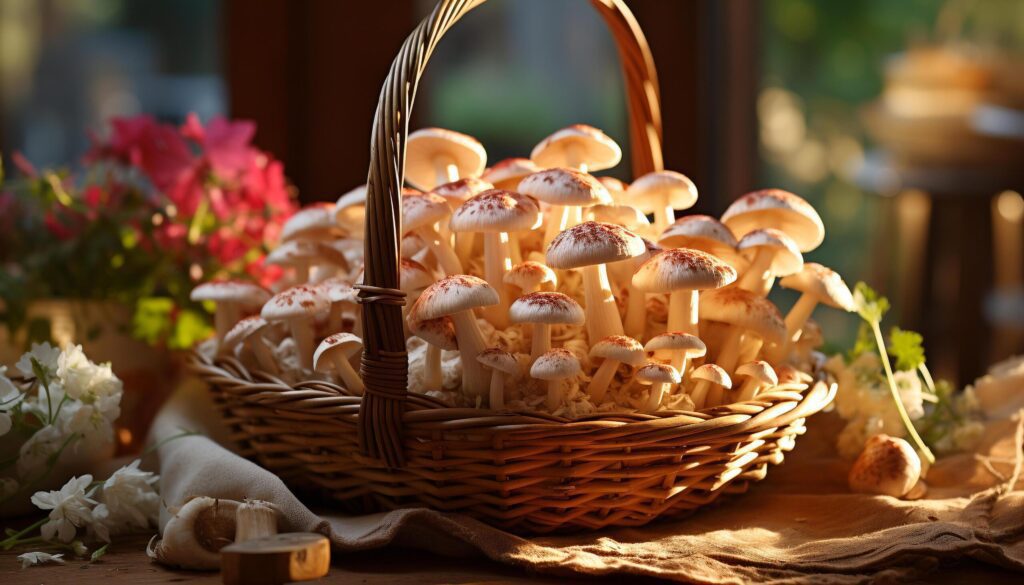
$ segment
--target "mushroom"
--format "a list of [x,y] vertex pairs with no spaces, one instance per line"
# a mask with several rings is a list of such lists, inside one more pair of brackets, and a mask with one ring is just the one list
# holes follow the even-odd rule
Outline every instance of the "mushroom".
[[749,336],[753,344],[780,343],[784,339],[785,326],[776,306],[766,299],[748,291],[734,287],[730,287],[705,294],[700,307],[700,318],[727,323],[730,327],[720,347],[719,352],[714,361],[727,372],[732,372],[738,362],[744,335]]
[[787,364],[779,364],[775,369],[778,382],[775,386],[785,386],[791,389],[804,390],[809,387],[810,383],[814,380],[812,376],[793,367]]
[[442,389],[443,379],[441,368],[441,350],[456,351],[459,347],[453,320],[449,317],[440,317],[440,318],[418,321],[409,318],[405,319],[411,333],[424,340],[427,344],[423,369],[423,381],[425,389],[437,391]]
[[531,196],[549,205],[543,245],[547,246],[557,234],[580,223],[582,219],[582,208],[600,204],[611,204],[611,198],[604,186],[593,177],[583,172],[565,168],[553,168],[530,175],[521,181],[517,190],[521,193]]
[[177,510],[172,512],[172,516],[162,530],[161,539],[147,547],[147,555],[163,564],[182,568],[211,570],[220,568],[220,549],[234,542],[236,534],[236,515],[239,505],[238,501],[201,497],[194,497],[186,502]]
[[517,287],[525,294],[539,291],[542,287],[546,290],[553,290],[558,282],[554,271],[542,263],[528,260],[514,265],[504,276],[504,282]]
[[286,241],[299,239],[319,241],[327,241],[335,239],[341,235],[336,217],[336,209],[334,204],[321,202],[309,205],[299,210],[284,222],[280,236],[281,241]]
[[588,339],[595,341],[613,335],[622,335],[624,331],[618,308],[607,275],[605,264],[626,260],[642,254],[646,251],[644,240],[619,225],[589,221],[573,227],[558,234],[547,249],[546,257],[548,265],[556,269],[582,268]]
[[363,382],[350,363],[351,357],[362,349],[363,344],[361,339],[350,333],[343,332],[331,335],[324,339],[317,348],[313,358],[315,371],[327,372],[333,369],[343,382],[346,388],[355,395],[362,395],[364,390]]
[[354,308],[358,306],[357,292],[350,285],[339,278],[335,277],[317,283],[316,287],[323,292],[330,304],[327,328],[327,332],[336,333],[341,331],[343,324],[343,312],[345,305],[350,305]]
[[508,233],[529,230],[540,220],[540,211],[536,201],[531,197],[508,191],[492,189],[470,198],[458,208],[452,216],[450,226],[454,232],[481,232],[484,236],[484,276],[491,287],[499,293],[499,303],[485,311],[485,316],[495,327],[504,328],[508,325],[509,294],[503,278],[512,265],[507,251]]
[[261,369],[268,373],[275,375],[279,373],[278,365],[270,349],[265,342],[263,332],[269,324],[265,319],[254,315],[241,320],[232,327],[225,336],[220,351],[230,351],[241,343],[254,354]]
[[774,228],[786,233],[796,244],[800,252],[807,253],[818,247],[824,239],[824,226],[819,215],[808,202],[796,195],[779,189],[767,189],[746,194],[732,203],[721,218],[723,223],[730,228],[734,235],[740,238],[752,231],[765,228]]
[[531,160],[524,158],[507,158],[497,163],[485,170],[481,178],[490,183],[496,188],[507,190],[515,190],[522,179],[529,175],[543,170]]
[[635,339],[624,335],[613,335],[600,340],[590,348],[589,357],[594,358],[602,358],[603,360],[593,375],[588,387],[588,392],[593,403],[597,404],[602,402],[612,379],[620,364],[624,363],[635,367],[643,364],[645,357],[643,346]]
[[800,272],[782,279],[779,285],[803,293],[785,317],[786,339],[790,342],[798,341],[800,332],[819,302],[851,313],[855,308],[852,293],[839,274],[819,263],[807,262]]
[[666,248],[688,248],[703,251],[715,256],[729,264],[738,272],[742,272],[747,266],[748,262],[737,250],[738,242],[728,227],[713,217],[705,215],[690,215],[678,219],[661,233],[657,241],[658,244]]
[[556,292],[534,292],[520,297],[511,304],[510,316],[512,323],[532,323],[531,344],[531,363],[535,362],[539,357],[551,348],[551,325],[582,325],[585,319],[584,312],[576,301],[564,294]]
[[691,393],[691,397],[694,403],[694,409],[698,410],[719,405],[724,394],[724,389],[731,388],[732,383],[727,371],[715,364],[705,364],[691,371],[690,378],[697,381]]
[[750,259],[751,263],[737,283],[738,287],[763,296],[767,295],[776,277],[789,275],[800,271],[803,266],[803,258],[796,245],[784,232],[770,228],[751,231],[742,237],[737,248]]
[[430,249],[427,245],[425,240],[418,234],[414,232],[406,232],[402,239],[401,246],[401,257],[414,260],[432,269],[437,268],[437,262],[435,257],[430,253]]
[[322,242],[307,240],[290,240],[283,243],[266,256],[264,263],[270,265],[276,265],[293,268],[295,273],[295,284],[302,284],[308,282],[310,278],[310,269],[313,265],[321,263],[334,265],[347,272],[350,268],[344,254],[338,250]]
[[346,232],[357,238],[362,237],[365,229],[365,212],[367,192],[367,185],[362,185],[343,194],[335,203],[335,218],[338,225]]
[[243,311],[256,309],[265,303],[270,297],[270,293],[260,286],[252,283],[237,281],[215,281],[200,284],[191,291],[190,298],[194,302],[211,301],[215,303],[215,325],[216,337],[219,343],[223,340],[225,335],[239,319]]
[[732,267],[710,254],[696,250],[683,248],[663,251],[653,256],[638,269],[632,280],[635,289],[647,293],[669,293],[669,310],[666,330],[699,335],[698,327],[699,301],[698,292],[702,290],[722,288],[736,280],[736,272]]
[[644,347],[645,352],[654,352],[655,359],[668,362],[679,372],[680,376],[685,376],[688,368],[688,360],[705,356],[707,349],[703,341],[694,335],[680,332],[669,332],[653,337]]
[[472,137],[455,131],[439,128],[423,128],[408,135],[406,147],[405,174],[406,181],[424,190],[429,190],[439,185],[457,180],[463,177],[479,176],[486,166],[486,151],[479,141]]
[[499,300],[498,293],[485,281],[474,276],[458,274],[446,277],[427,287],[410,309],[409,319],[413,321],[422,321],[448,316],[452,318],[457,336],[463,371],[463,390],[470,397],[484,396],[488,387],[486,375],[476,358],[487,346],[473,313],[473,309],[497,304]]
[[504,400],[505,375],[518,376],[520,372],[519,363],[512,354],[497,348],[490,348],[477,355],[477,361],[486,368],[491,369],[491,377],[489,395],[489,407],[493,410],[501,410],[505,409]]
[[560,406],[564,399],[563,381],[578,375],[581,371],[580,362],[574,354],[564,348],[556,348],[547,351],[536,360],[531,367],[530,372],[531,377],[547,381],[547,394],[546,405],[548,409],[553,412]]
[[402,222],[405,229],[415,232],[420,235],[437,260],[443,272],[448,276],[463,273],[462,264],[448,240],[442,238],[435,228],[435,224],[447,220],[451,214],[451,210],[445,198],[429,193],[402,195]]
[[921,460],[911,445],[904,439],[889,436],[884,433],[868,438],[863,451],[854,463],[849,473],[848,480],[850,489],[855,492],[884,495],[900,498],[908,495],[918,482],[922,471]]
[[599,204],[588,208],[589,219],[596,221],[617,224],[636,232],[650,228],[650,223],[646,216],[637,208],[631,205],[619,204]]
[[735,402],[742,402],[751,400],[759,393],[768,388],[778,385],[779,379],[771,365],[764,361],[760,360],[740,365],[736,370],[735,377],[746,377],[736,394]]
[[626,191],[629,185],[617,178],[609,176],[597,177],[601,184],[605,186],[611,196],[613,201],[617,203],[623,200]]
[[657,410],[661,403],[664,396],[671,385],[680,383],[682,379],[679,372],[669,364],[651,362],[640,368],[635,374],[635,380],[644,385],[652,385],[643,409],[646,412],[653,412]]
[[[492,184],[484,180],[474,177],[466,177],[455,181],[443,184],[434,188],[431,193],[442,197],[447,201],[452,213],[467,200],[474,196],[494,188]],[[454,244],[456,253],[463,263],[470,262],[473,245],[473,232],[463,232],[458,235]],[[450,240],[451,232],[449,223],[450,216],[447,221],[442,221],[439,230],[440,237]]]
[[238,505],[236,516],[235,542],[239,543],[276,535],[278,531],[278,512],[273,505],[265,501],[248,499]]
[[598,129],[584,124],[574,124],[559,130],[544,139],[534,147],[531,153],[531,160],[543,168],[560,167],[569,167],[585,172],[594,172],[614,167],[621,159],[621,150],[617,143]]
[[310,370],[313,366],[313,330],[312,323],[318,314],[329,310],[329,300],[319,288],[306,285],[300,285],[285,290],[271,298],[262,308],[261,317],[269,322],[280,321],[286,322],[297,347],[299,360],[303,368]]
[[654,212],[654,226],[659,234],[675,221],[675,209],[689,209],[696,203],[698,196],[696,187],[690,179],[681,173],[670,171],[656,171],[644,175],[634,181],[626,191],[625,196],[631,204],[646,212]]
[[407,300],[406,304],[402,309],[402,314],[404,320],[408,315],[409,309],[424,289],[435,281],[434,275],[423,265],[413,260],[403,258],[400,262],[399,276],[400,278],[400,288],[406,295]]
[[646,251],[642,254],[633,258],[631,262],[624,262],[613,265],[610,270],[613,274],[618,271],[619,267],[628,266],[626,273],[618,283],[624,282],[628,290],[626,313],[624,327],[626,334],[638,339],[644,336],[648,316],[646,304],[647,296],[645,292],[633,284],[633,276],[640,267],[654,255],[664,251],[661,247],[644,238]]

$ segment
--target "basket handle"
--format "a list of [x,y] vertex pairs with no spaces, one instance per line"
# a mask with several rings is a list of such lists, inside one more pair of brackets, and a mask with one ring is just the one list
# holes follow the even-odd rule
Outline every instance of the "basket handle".
[[[364,455],[383,460],[390,467],[402,466],[401,425],[407,388],[408,366],[400,307],[405,301],[399,286],[398,268],[401,236],[401,188],[404,178],[405,152],[410,114],[421,77],[438,42],[458,20],[486,0],[441,0],[406,40],[394,61],[381,91],[372,130],[370,163],[367,185],[364,285],[358,285],[364,335],[364,350],[361,367],[365,388],[358,423],[359,446]],[[663,168],[661,154],[662,129],[659,105],[659,91],[652,55],[637,22],[622,0],[590,0],[611,30],[621,58],[627,93],[633,172],[635,176]]]

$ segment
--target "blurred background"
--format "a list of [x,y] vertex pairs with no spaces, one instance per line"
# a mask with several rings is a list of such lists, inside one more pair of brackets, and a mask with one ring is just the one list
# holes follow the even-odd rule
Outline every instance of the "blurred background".
[[[891,323],[923,332],[933,371],[969,382],[994,360],[1022,350],[1024,169],[1024,3],[1017,0],[850,0],[679,1],[631,0],[630,4],[652,47],[662,87],[666,167],[690,175],[702,194],[695,211],[719,215],[737,195],[772,185],[804,195],[820,212],[828,229],[825,244],[808,258],[839,269],[849,284],[863,279],[893,300]],[[257,122],[256,145],[281,159],[303,202],[332,199],[366,180],[370,126],[381,82],[402,40],[433,4],[422,0],[390,0],[386,3],[265,0],[0,0],[0,152],[19,152],[38,166],[73,165],[90,146],[88,131],[101,132],[110,117],[149,113],[164,122],[181,123],[191,111],[204,120],[221,113]],[[626,116],[619,65],[611,39],[585,0],[494,0],[472,13],[440,46],[417,104],[412,126],[440,125],[475,135],[487,146],[490,160],[526,155],[537,141],[558,127],[579,121],[599,127],[626,145]],[[849,346],[858,319],[823,310],[818,317],[835,348]],[[626,163],[613,174],[631,178]]]

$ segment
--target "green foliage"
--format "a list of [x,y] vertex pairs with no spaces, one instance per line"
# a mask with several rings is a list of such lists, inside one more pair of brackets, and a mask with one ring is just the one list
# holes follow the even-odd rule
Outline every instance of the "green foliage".
[[894,326],[890,332],[888,354],[895,359],[896,370],[914,371],[925,364],[925,354],[923,346],[923,336],[913,331],[904,330]]

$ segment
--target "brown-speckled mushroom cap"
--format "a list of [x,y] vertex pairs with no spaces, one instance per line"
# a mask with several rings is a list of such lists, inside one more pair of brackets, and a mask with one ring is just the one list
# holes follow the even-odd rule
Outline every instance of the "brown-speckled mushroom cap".
[[645,358],[644,348],[636,339],[623,335],[614,335],[603,338],[590,348],[589,357],[611,359],[634,366],[642,364]]
[[621,159],[621,150],[617,143],[598,129],[584,124],[574,124],[559,130],[544,139],[533,148],[530,159],[543,168],[568,166],[568,149],[573,148],[578,149],[589,171],[603,170],[616,166]]
[[534,198],[511,191],[491,189],[469,198],[454,211],[449,224],[452,231],[457,232],[518,232],[532,229],[540,223],[541,215],[538,203]]
[[851,468],[848,478],[850,487],[854,492],[880,494],[896,497],[907,495],[919,480],[922,467],[920,458],[913,448],[906,440],[882,434],[869,438],[862,452]]
[[706,355],[707,348],[703,341],[694,335],[682,332],[675,331],[658,335],[650,339],[644,347],[644,351],[651,352],[663,350],[668,351],[680,351],[690,358],[701,357]]
[[638,209],[632,205],[600,204],[589,208],[595,221],[611,223],[621,225],[630,229],[646,228],[650,223],[646,216]]
[[545,283],[549,283],[553,285],[557,284],[557,278],[555,272],[542,263],[534,261],[525,261],[515,265],[504,275],[503,279],[506,284],[511,284],[524,290],[539,286]]
[[621,261],[641,255],[647,250],[644,241],[641,237],[618,225],[592,221],[587,221],[559,233],[550,244],[546,253],[547,264],[556,269],[569,269]]
[[512,323],[564,324],[581,325],[585,319],[582,307],[574,300],[563,293],[553,292],[535,292],[520,297],[514,301],[510,307],[509,314]]
[[321,357],[325,357],[333,353],[340,353],[346,359],[362,348],[363,344],[361,339],[351,333],[344,332],[331,335],[324,339],[317,348],[314,354],[314,369],[317,371],[328,371],[332,366],[329,360],[325,360],[321,363]]
[[458,342],[453,320],[448,316],[420,321],[414,320],[411,312],[407,320],[411,332],[428,343],[443,350],[454,351],[458,349]]
[[735,372],[735,376],[740,377],[740,376],[752,378],[763,384],[774,386],[780,382],[776,372],[771,365],[761,359],[755,361],[746,363],[739,366]]
[[666,383],[673,384],[681,382],[681,377],[677,369],[668,364],[654,362],[650,362],[637,370],[635,374],[636,380],[642,384],[648,385],[658,383]]
[[804,264],[801,271],[786,277],[780,280],[780,285],[787,288],[810,294],[817,298],[821,303],[847,311],[855,310],[852,293],[839,274],[819,263],[809,262]]
[[271,295],[267,290],[256,284],[248,282],[228,280],[229,281],[213,281],[201,284],[194,288],[190,294],[190,300],[197,301],[234,302],[244,307],[258,307],[267,302]]
[[715,364],[705,364],[694,369],[690,375],[692,379],[703,380],[728,388],[732,388],[732,382],[727,372],[722,368]]
[[488,348],[477,355],[477,361],[484,366],[513,376],[518,375],[520,371],[519,364],[515,357],[510,353],[498,348]]
[[433,319],[481,307],[496,305],[499,301],[498,293],[484,280],[474,276],[466,275],[453,275],[442,279],[427,287],[421,294],[410,310],[410,317],[417,320]]
[[481,178],[497,188],[514,190],[522,179],[529,175],[542,170],[532,160],[525,158],[507,158],[496,163],[485,171]]
[[454,209],[473,196],[494,188],[494,185],[487,181],[476,177],[466,177],[458,180],[440,185],[431,190],[431,193],[442,197],[448,201],[450,207]]
[[797,195],[778,189],[766,189],[746,194],[733,202],[722,216],[722,222],[729,227],[737,238],[757,229],[774,228],[783,231],[793,239],[801,252],[808,252],[818,247],[824,239],[824,225],[819,215],[807,201]]
[[330,302],[325,294],[314,285],[300,285],[285,290],[275,295],[263,305],[260,316],[268,321],[274,321],[302,317],[314,318],[329,309]]
[[555,348],[544,353],[535,361],[530,370],[531,377],[543,380],[556,380],[568,378],[576,375],[582,371],[578,358],[571,352],[563,348]]
[[427,268],[417,261],[406,258],[402,258],[400,262],[400,288],[404,291],[409,292],[427,287],[435,281],[435,277]]
[[645,210],[651,210],[659,206],[664,208],[666,200],[673,209],[688,209],[696,203],[698,195],[696,186],[689,178],[682,174],[674,171],[665,170],[648,173],[635,180],[626,191],[626,197],[632,204]]
[[350,284],[337,277],[332,277],[313,285],[325,295],[330,303],[342,302],[357,303],[357,293]]
[[435,167],[438,160],[450,161],[457,167],[459,177],[477,176],[482,173],[486,165],[486,151],[481,143],[473,137],[455,131],[439,128],[424,128],[408,134],[405,170],[405,180],[425,190],[435,186],[437,174]]
[[794,241],[784,232],[771,228],[765,228],[752,231],[743,236],[736,247],[751,260],[760,249],[770,249],[773,253],[770,270],[773,274],[779,276],[789,275],[799,272],[804,265],[803,257]]
[[315,203],[304,207],[296,212],[284,222],[280,236],[282,242],[298,238],[311,238],[332,237],[337,234],[338,228],[335,203]]
[[342,252],[325,243],[308,240],[291,240],[282,243],[265,257],[264,263],[269,265],[294,266],[301,263],[316,262],[330,263],[338,266],[347,267],[347,260]]
[[785,338],[786,329],[781,314],[772,302],[751,292],[735,287],[730,287],[707,292],[702,295],[699,310],[700,319],[727,323],[754,332],[763,338],[766,343],[782,343]]
[[634,286],[645,293],[667,293],[679,290],[705,290],[723,287],[735,281],[737,276],[735,269],[722,260],[705,252],[684,248],[663,251],[653,256],[640,266],[632,280]]
[[221,351],[229,350],[241,343],[250,336],[255,334],[267,326],[268,322],[259,316],[254,315],[242,319],[235,324],[225,335],[221,345]]
[[623,196],[629,185],[623,181],[617,178],[609,176],[598,177],[599,182],[604,185],[614,200],[618,201]]
[[367,193],[367,189],[366,185],[361,185],[343,194],[335,203],[335,215],[337,223],[344,228],[350,230],[357,229],[362,229],[365,219],[365,208]]
[[402,219],[403,229],[414,230],[426,225],[431,225],[451,215],[451,210],[445,198],[431,193],[410,193],[402,196]]
[[605,187],[591,175],[576,170],[564,168],[554,168],[535,173],[524,178],[520,183],[516,191],[534,197],[539,200],[552,205],[567,206],[582,206],[587,207],[599,204],[610,204],[612,200]]

